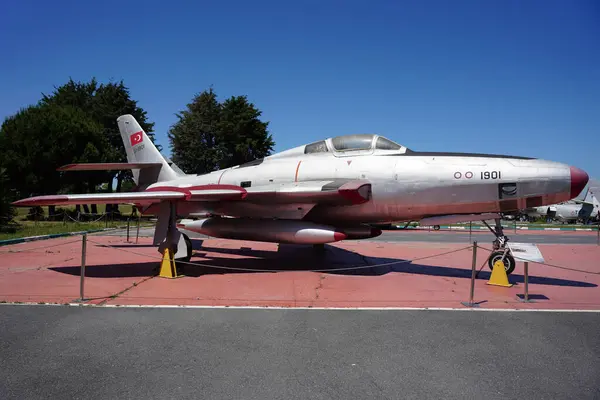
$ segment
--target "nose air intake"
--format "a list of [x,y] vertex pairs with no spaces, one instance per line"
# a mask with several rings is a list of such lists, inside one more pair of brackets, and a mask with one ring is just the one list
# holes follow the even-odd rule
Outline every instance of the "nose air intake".
[[589,178],[588,174],[584,171],[576,167],[570,166],[571,186],[571,198],[575,198],[582,192],[583,188],[587,185]]

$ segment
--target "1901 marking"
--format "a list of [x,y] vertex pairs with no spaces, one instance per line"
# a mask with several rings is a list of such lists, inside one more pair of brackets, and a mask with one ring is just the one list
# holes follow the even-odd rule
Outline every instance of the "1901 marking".
[[501,179],[501,171],[482,171],[481,174],[481,179]]

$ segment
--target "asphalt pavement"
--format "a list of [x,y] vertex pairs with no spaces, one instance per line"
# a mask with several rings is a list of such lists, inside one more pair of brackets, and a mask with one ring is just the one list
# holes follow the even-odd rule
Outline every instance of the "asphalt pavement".
[[[470,243],[470,237],[468,232],[459,231],[439,232],[410,231],[394,230],[392,231],[383,231],[382,235],[375,238],[363,239],[369,241],[398,242],[417,242],[440,243]],[[521,242],[541,244],[596,244],[598,240],[595,234],[582,234],[578,232],[544,233],[534,233],[530,232],[523,234],[516,233],[506,228],[504,232],[513,242]],[[472,239],[477,241],[482,244],[487,243],[491,244],[496,237],[489,232],[475,231],[472,234]],[[140,231],[140,236],[150,237],[153,236],[154,228],[142,228]],[[113,232],[102,232],[101,235],[105,235],[126,236],[126,231],[122,230]],[[182,230],[192,238],[206,238],[207,236],[193,232]],[[130,235],[135,238],[136,232],[135,227],[130,228]]]
[[468,398],[505,399],[600,399],[600,313],[451,311],[408,311],[205,309],[139,309],[50,306],[0,305],[0,399],[110,399],[186,398],[201,399],[419,399],[426,398],[463,399]]

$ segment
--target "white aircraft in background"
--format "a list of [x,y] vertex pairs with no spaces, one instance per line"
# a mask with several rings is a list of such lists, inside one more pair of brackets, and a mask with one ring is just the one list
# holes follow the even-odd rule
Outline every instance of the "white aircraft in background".
[[[503,233],[500,221],[502,213],[567,201],[577,196],[588,183],[588,175],[578,168],[555,162],[524,157],[465,153],[423,152],[413,151],[378,134],[355,134],[335,137],[300,146],[234,167],[199,175],[177,173],[159,152],[131,114],[117,118],[129,163],[89,164],[71,164],[58,169],[62,171],[131,169],[137,186],[135,192],[50,195],[27,198],[13,203],[23,207],[94,203],[135,203],[141,212],[158,216],[153,242],[164,255],[167,248],[179,259],[189,260],[192,255],[191,241],[178,228],[223,238],[284,243],[322,244],[344,240],[370,238],[381,234],[380,230],[369,225],[394,221],[419,221],[423,226],[482,220],[496,237],[493,253],[488,262],[490,269],[498,259],[503,261],[507,273],[514,271],[515,259],[504,251],[508,239]],[[495,230],[484,221],[491,219],[496,221]],[[189,218],[177,224],[177,218]],[[199,220],[188,219],[209,215]]]
[[586,223],[598,219],[600,207],[600,202],[589,189],[583,199],[573,199],[567,202],[545,206],[534,207],[523,211],[522,214],[532,218],[536,218],[545,217],[548,221],[553,219],[565,223],[577,222],[579,219]]

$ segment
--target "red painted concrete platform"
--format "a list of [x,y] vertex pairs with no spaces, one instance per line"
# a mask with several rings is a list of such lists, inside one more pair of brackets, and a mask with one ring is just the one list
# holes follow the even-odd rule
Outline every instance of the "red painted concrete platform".
[[[185,265],[184,278],[164,279],[155,276],[160,257],[150,238],[140,238],[139,243],[127,243],[124,237],[89,236],[87,244],[85,294],[90,304],[133,305],[196,305],[314,307],[437,307],[463,308],[461,302],[469,299],[472,254],[468,244],[414,242],[410,243],[344,242],[328,246],[324,255],[314,254],[312,247],[216,239],[194,240],[195,252],[192,262],[199,265]],[[506,288],[486,285],[490,272],[485,264],[475,283],[475,301],[487,308],[600,309],[600,245],[539,245],[547,262],[563,268],[531,264],[529,292],[535,303],[521,303],[516,296],[524,291],[522,262],[508,279],[516,285]],[[20,302],[70,303],[79,298],[81,238],[71,237],[0,247],[0,302]],[[485,261],[488,251],[478,250],[478,271]]]

